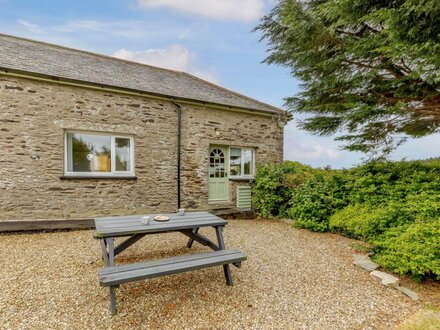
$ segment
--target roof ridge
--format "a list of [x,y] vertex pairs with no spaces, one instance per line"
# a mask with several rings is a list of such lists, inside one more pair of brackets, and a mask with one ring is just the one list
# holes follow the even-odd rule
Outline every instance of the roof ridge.
[[114,56],[98,53],[91,51],[70,47],[52,43],[40,40],[33,39],[2,33],[0,31],[0,36],[9,37],[13,39],[19,39],[33,43],[36,43],[66,50],[78,52],[99,57],[101,57],[119,61],[138,65],[150,67],[164,71],[168,71],[181,74],[186,72],[165,68],[156,66],[125,59],[119,58]]

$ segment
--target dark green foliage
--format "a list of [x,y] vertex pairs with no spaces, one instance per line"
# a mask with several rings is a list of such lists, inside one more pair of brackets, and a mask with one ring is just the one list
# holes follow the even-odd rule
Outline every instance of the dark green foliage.
[[269,42],[269,55],[265,62],[283,65],[291,68],[292,74],[302,81],[302,91],[295,97],[287,98],[287,106],[295,112],[313,115],[302,122],[302,127],[316,134],[328,135],[345,131],[345,135],[338,138],[346,143],[345,149],[366,152],[382,151],[385,155],[405,140],[406,136],[417,137],[439,132],[440,122],[440,0],[374,0],[312,0],[308,1],[284,0],[276,4],[271,13],[264,17],[257,29],[263,33],[263,38]]
[[301,177],[311,173],[314,169],[296,162],[287,161],[282,164],[271,164],[257,167],[256,175],[253,184],[252,199],[253,205],[261,216],[271,218],[275,216],[286,216],[286,212],[292,190],[295,186],[299,184],[298,180],[301,180]]
[[260,167],[255,178],[253,191],[256,210],[262,216],[276,216],[293,218],[295,226],[321,232],[330,230],[351,237],[360,239],[373,244],[376,260],[384,267],[400,274],[407,274],[421,278],[425,276],[439,276],[439,266],[435,259],[440,251],[434,251],[440,243],[440,235],[432,236],[440,225],[440,159],[427,161],[403,162],[379,162],[363,165],[350,170],[330,170],[314,169],[291,162]]
[[392,228],[383,235],[375,239],[375,243],[377,252],[375,259],[380,265],[398,274],[409,274],[419,279],[430,276],[440,280],[440,217],[427,221],[420,221],[403,226]]
[[405,222],[405,216],[402,216],[398,206],[394,205],[374,207],[366,204],[358,204],[356,205],[350,205],[345,208],[334,213],[329,220],[329,226],[330,230],[343,234],[350,237],[367,240],[379,234],[384,232],[391,227],[402,222]]
[[301,228],[305,228],[317,231],[323,232],[328,230],[329,217],[337,210],[342,208],[347,205],[347,196],[344,181],[341,175],[326,171],[319,171],[312,176],[296,189],[292,190],[292,197],[290,201],[291,208],[287,214],[293,219],[295,219],[294,225]]
[[352,192],[350,199],[353,204],[360,203],[366,203],[372,205],[387,203],[392,200],[399,201],[409,195],[431,192],[438,193],[440,190],[440,162],[425,162],[415,161],[413,162],[380,162],[367,164],[350,170],[350,174],[352,177],[351,185],[349,188]]

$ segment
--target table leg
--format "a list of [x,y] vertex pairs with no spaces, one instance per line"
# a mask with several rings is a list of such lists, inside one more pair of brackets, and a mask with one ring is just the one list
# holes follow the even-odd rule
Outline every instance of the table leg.
[[[217,226],[216,228],[215,226],[217,237],[218,243],[220,250],[224,250],[225,249],[225,245],[223,237],[223,226]],[[223,265],[223,268],[226,281],[227,285],[232,286],[233,284],[232,274],[231,273],[229,264],[227,265]]]
[[[191,248],[193,244],[194,240],[195,239],[191,238],[188,240],[187,247],[187,248]],[[195,234],[197,234],[199,230],[199,227],[192,229],[192,232]]]
[[116,313],[116,293],[115,286],[111,286],[110,288],[109,286],[110,300],[110,309],[111,315],[115,315]]
[[100,240],[102,252],[102,258],[104,262],[104,266],[107,267],[109,266],[109,261],[107,249],[106,243],[104,238]]
[[[106,267],[114,266],[115,251],[114,246],[114,238],[110,237],[103,239],[101,239],[101,244],[105,266]],[[111,315],[115,315],[116,313],[116,294],[115,290],[117,286],[110,286],[109,288],[110,304],[110,309]]]
[[106,239],[105,237],[107,248],[108,246],[108,265],[110,266],[114,266],[114,260],[115,256],[114,249],[114,238],[112,237],[107,237]]

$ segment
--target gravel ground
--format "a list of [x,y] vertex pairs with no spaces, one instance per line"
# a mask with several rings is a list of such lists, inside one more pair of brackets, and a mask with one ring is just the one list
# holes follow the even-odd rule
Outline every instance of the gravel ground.
[[[390,329],[421,308],[421,304],[413,302],[397,291],[383,286],[370,278],[369,274],[352,265],[350,240],[336,235],[313,233],[293,228],[286,223],[248,220],[231,220],[225,231],[226,246],[242,249],[249,255],[241,269],[232,268],[235,285],[231,287],[225,286],[222,268],[218,267],[123,285],[117,292],[118,314],[112,318],[109,313],[108,289],[99,287],[97,279],[98,270],[102,265],[98,241],[92,239],[92,231],[81,231],[8,235],[0,235],[0,329],[49,329],[76,328],[80,329],[199,328],[229,329],[233,328],[274,329]],[[149,235],[116,257],[118,264],[189,253],[185,247],[186,239],[182,234]],[[195,244],[190,253],[209,251],[206,247]],[[206,228],[200,231],[214,240],[214,229]]]

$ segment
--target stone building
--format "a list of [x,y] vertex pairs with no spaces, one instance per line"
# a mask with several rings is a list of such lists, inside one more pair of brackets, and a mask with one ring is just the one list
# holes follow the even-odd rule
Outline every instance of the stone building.
[[189,210],[246,209],[250,206],[248,185],[255,172],[256,163],[282,162],[284,111],[215,85],[186,73],[163,69],[92,53],[0,34],[0,220],[91,218],[104,215],[119,215],[174,211],[180,206]]

